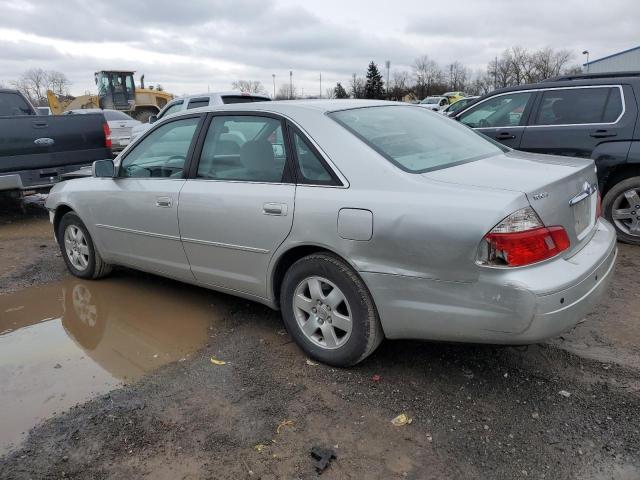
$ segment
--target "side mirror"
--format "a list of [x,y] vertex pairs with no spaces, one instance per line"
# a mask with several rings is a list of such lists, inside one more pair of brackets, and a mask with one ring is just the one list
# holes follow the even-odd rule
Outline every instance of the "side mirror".
[[157,115],[150,115],[148,122],[150,124],[152,124],[156,122],[157,120]]
[[92,176],[98,178],[113,178],[115,175],[115,167],[113,161],[108,159],[103,160],[98,160],[93,162],[92,167]]

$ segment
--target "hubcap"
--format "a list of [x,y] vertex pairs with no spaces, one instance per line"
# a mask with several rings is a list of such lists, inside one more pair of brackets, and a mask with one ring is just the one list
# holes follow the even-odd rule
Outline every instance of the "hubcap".
[[296,320],[301,330],[306,337],[315,344],[326,349],[335,349],[340,347],[349,339],[352,329],[352,316],[350,307],[344,295],[336,285],[325,278],[315,276],[304,279],[295,289],[293,300],[293,307]]
[[614,201],[612,207],[612,218],[617,228],[621,231],[629,235],[636,236],[640,236],[640,215],[638,215],[640,208],[640,196],[638,188],[633,188],[619,195]]
[[88,266],[89,262],[89,250],[87,241],[81,229],[74,225],[68,225],[65,231],[64,241],[67,257],[76,270],[84,271]]

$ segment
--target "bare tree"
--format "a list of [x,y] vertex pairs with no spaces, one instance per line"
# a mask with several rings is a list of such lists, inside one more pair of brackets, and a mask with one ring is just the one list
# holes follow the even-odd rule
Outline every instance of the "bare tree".
[[[48,89],[52,90],[56,96],[68,96],[71,83],[65,74],[58,71],[52,70],[46,72],[47,78]],[[161,90],[162,86],[158,85],[157,89]]]
[[400,100],[409,92],[409,88],[410,74],[408,71],[394,71],[390,82],[389,89],[389,95],[390,99],[396,100]]
[[325,90],[325,94],[324,98],[328,99],[332,99],[336,98],[334,88],[326,88]]
[[246,80],[238,80],[231,83],[234,90],[238,90],[244,93],[258,94],[262,94],[267,93],[263,85],[260,81]]
[[281,84],[277,91],[275,99],[280,100],[295,99],[297,95],[297,89],[295,85],[290,85],[289,83]]
[[429,58],[426,54],[415,59],[413,67],[416,84],[415,88],[418,98],[423,98],[431,94],[434,86],[443,81],[443,75],[441,70],[437,63]]
[[46,104],[46,91],[48,86],[47,73],[44,69],[38,68],[34,68],[23,73],[17,81],[13,82],[13,85],[26,96],[27,96],[34,105],[39,106]]
[[570,61],[572,57],[572,53],[567,50],[560,50],[556,51],[549,47],[547,47],[533,53],[532,58],[537,77],[534,81],[540,81],[547,78],[558,76]]
[[447,66],[448,81],[450,90],[454,91],[458,91],[465,90],[467,79],[468,81],[469,72],[467,68],[461,63],[456,61]]
[[358,77],[355,72],[354,74],[353,72],[349,87],[350,89],[350,94],[352,98],[356,99],[360,98],[364,98],[365,92],[365,81],[362,77]]

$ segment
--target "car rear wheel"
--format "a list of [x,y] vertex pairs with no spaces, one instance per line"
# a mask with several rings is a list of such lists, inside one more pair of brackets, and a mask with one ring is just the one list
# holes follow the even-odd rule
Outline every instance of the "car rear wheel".
[[629,178],[620,182],[610,189],[605,196],[603,202],[603,210],[606,218],[613,224],[616,229],[618,237],[621,241],[631,244],[640,245],[640,176]]
[[106,264],[96,249],[89,233],[81,219],[73,212],[68,212],[62,218],[58,226],[57,236],[62,255],[69,270],[76,277],[87,279],[95,279],[103,277],[111,272],[111,265]]
[[280,297],[280,304],[285,325],[290,334],[307,355],[326,364],[343,367],[353,365],[363,360],[375,350],[383,339],[383,333],[373,300],[364,283],[353,269],[341,259],[331,254],[319,253],[307,256],[299,260],[290,267],[283,280]]

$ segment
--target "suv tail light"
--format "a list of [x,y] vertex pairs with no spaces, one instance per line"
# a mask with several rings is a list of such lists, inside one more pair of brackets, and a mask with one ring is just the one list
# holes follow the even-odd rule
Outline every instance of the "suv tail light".
[[105,137],[105,147],[111,149],[112,147],[112,143],[111,134],[109,126],[107,122],[103,122],[103,129]]
[[512,267],[529,265],[555,256],[570,247],[570,241],[566,232],[562,226],[556,226],[546,227],[531,207],[527,207],[511,214],[485,235],[478,256],[479,263],[483,265]]

